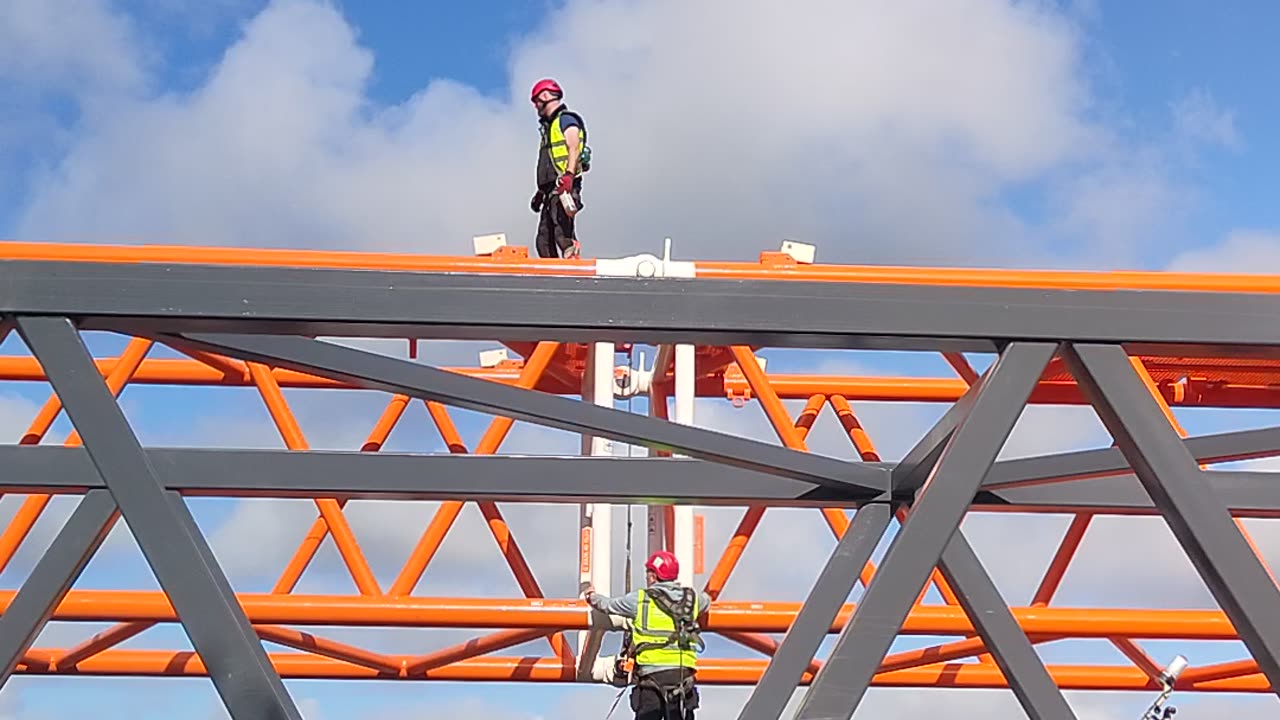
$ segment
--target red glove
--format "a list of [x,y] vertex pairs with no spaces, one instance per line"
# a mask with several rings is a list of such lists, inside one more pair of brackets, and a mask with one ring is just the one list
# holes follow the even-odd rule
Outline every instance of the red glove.
[[557,187],[557,191],[561,193],[568,193],[572,190],[574,179],[574,175],[567,173],[559,178]]

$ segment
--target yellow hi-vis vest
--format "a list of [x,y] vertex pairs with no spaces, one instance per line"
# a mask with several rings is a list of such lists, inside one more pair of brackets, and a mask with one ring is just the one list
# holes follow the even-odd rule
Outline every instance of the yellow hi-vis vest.
[[[568,166],[569,152],[568,144],[563,133],[560,122],[562,115],[558,115],[549,123],[548,138],[549,150],[553,164],[559,174],[563,175],[566,171]],[[586,143],[585,128],[579,126],[578,150],[580,159]],[[574,174],[579,175],[583,172],[581,160]]]
[[[681,649],[672,636],[676,629],[675,620],[653,602],[646,590],[640,588],[636,616],[633,620],[631,638],[631,647],[636,650],[635,661],[638,665],[659,666],[677,666],[697,670],[697,651],[691,648]],[[693,599],[693,618],[699,617],[698,599],[695,592]]]

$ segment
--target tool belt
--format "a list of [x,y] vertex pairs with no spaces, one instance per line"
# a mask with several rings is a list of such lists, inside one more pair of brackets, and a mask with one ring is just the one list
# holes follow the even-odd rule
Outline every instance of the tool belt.
[[662,709],[665,713],[675,708],[680,708],[686,712],[697,709],[700,700],[696,685],[696,678],[692,671],[686,670],[671,669],[636,677],[631,695],[631,709],[636,713]]

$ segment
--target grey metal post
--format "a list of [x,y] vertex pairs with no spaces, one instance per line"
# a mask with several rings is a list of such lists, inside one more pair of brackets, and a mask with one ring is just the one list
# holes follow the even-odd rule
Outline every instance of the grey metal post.
[[1072,344],[1063,357],[1144,487],[1165,518],[1171,530],[1276,692],[1280,694],[1280,592],[1234,523],[1224,504],[1212,495],[1197,464],[1132,365],[1125,350],[1117,345]]
[[841,632],[832,653],[807,692],[797,714],[797,720],[850,719],[916,599],[960,523],[979,486],[1005,442],[1041,374],[1057,347],[1050,343],[1014,343],[1008,346],[983,378],[983,385],[967,415],[959,422],[922,487],[918,499],[846,627]]
[[892,513],[890,503],[869,503],[860,507],[811,590],[800,611],[738,716],[739,720],[775,720],[779,718],[802,678],[807,665],[811,662],[858,578],[888,526]]
[[18,329],[41,365],[81,437],[89,455],[102,478],[206,668],[230,715],[237,720],[303,720],[181,498],[168,495],[122,412],[106,386],[75,326],[66,317],[19,317]]
[[942,554],[939,569],[956,594],[959,603],[978,631],[1021,705],[1031,720],[1075,720],[1076,716],[1047,670],[1029,639],[1018,624],[1007,604],[960,529],[957,529]]
[[0,617],[0,687],[8,680],[22,656],[28,651],[52,614],[106,537],[118,516],[116,505],[108,490],[93,490],[86,494],[16,594],[6,611]]

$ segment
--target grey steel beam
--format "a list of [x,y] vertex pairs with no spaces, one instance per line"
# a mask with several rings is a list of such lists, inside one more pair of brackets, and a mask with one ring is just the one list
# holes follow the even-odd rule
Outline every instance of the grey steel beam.
[[1280,592],[1221,502],[1215,499],[1204,483],[1201,471],[1130,362],[1125,350],[1114,345],[1072,344],[1063,358],[1088,398],[1191,561],[1276,692],[1280,692]]
[[902,460],[894,467],[892,475],[892,490],[895,494],[903,493],[912,498],[929,475],[958,424],[971,410],[974,400],[984,383],[987,376],[985,372],[969,388],[904,456]]
[[0,688],[7,682],[21,658],[29,649],[69,590],[106,537],[118,516],[116,504],[107,490],[95,490],[86,494],[16,594],[10,605],[0,618]]
[[[767,504],[812,507],[854,502],[859,491],[846,492],[716,463],[680,458],[431,454],[425,455],[366,452],[149,448],[144,451],[162,486],[185,494],[254,497],[320,497],[434,500],[467,498],[502,501],[640,504],[665,503],[738,506],[762,501]],[[75,447],[0,445],[0,466],[10,471],[0,477],[2,491],[79,493],[103,485],[84,449]],[[860,469],[872,476],[877,473],[887,482],[890,465],[866,463]]]
[[83,439],[85,449],[105,483],[162,589],[171,601],[186,632],[233,719],[301,720],[300,714],[271,663],[182,499],[163,488],[125,417],[96,368],[74,325],[65,317],[19,317],[19,331],[44,370],[72,422]]
[[875,468],[722,433],[458,374],[411,362],[317,340],[285,336],[202,334],[164,340],[170,344],[187,344],[234,358],[256,361],[346,382],[356,386],[411,396],[578,433],[597,435],[658,450],[668,450],[705,460],[809,482],[831,488],[862,491],[866,500],[883,494],[888,488],[885,475]]
[[808,665],[814,657],[888,526],[892,513],[891,503],[870,503],[859,508],[812,588],[799,612],[738,716],[739,720],[775,720],[780,717],[799,684]]
[[[678,458],[427,454],[405,454],[384,452],[147,448],[145,452],[163,487],[191,496],[437,500],[478,499],[511,502],[649,504],[653,503],[742,506],[759,503],[770,506],[819,507],[857,503],[856,494],[704,461]],[[981,491],[970,507],[984,511],[1087,511],[1114,514],[1155,515],[1158,511],[1135,476],[1130,475]],[[7,493],[81,494],[105,486],[83,447],[0,445],[0,491]],[[1280,515],[1280,472],[1208,471],[1201,476],[1208,489],[1237,516],[1272,517]],[[867,463],[867,467],[889,475],[892,463]]]
[[969,412],[957,426],[919,494],[917,500],[849,621],[840,633],[832,653],[812,683],[796,715],[797,720],[827,720],[851,717],[911,608],[978,491],[980,483],[1010,434],[1038,379],[1057,348],[1051,343],[1014,343],[1008,346],[991,368]]
[[[1103,478],[983,491],[975,498],[973,509],[988,511],[1008,510],[1017,512],[1056,511],[1089,512],[1116,515],[1156,515],[1160,513],[1136,476],[1129,474]],[[1236,517],[1280,517],[1280,472],[1219,471],[1205,471],[1199,479],[1210,494]]]
[[938,568],[954,591],[961,606],[984,641],[987,651],[991,653],[1017,699],[1031,720],[1075,720],[1075,715],[1028,638],[1018,624],[1000,593],[961,530],[957,528],[942,554]]
[[131,328],[175,332],[260,332],[282,334],[446,337],[462,339],[671,342],[704,344],[938,350],[993,352],[1001,342],[1020,340],[1119,342],[1163,345],[1156,354],[1178,352],[1183,345],[1237,345],[1240,352],[1265,353],[1280,343],[1280,295],[1167,291],[1100,291],[905,284],[751,281],[703,279],[646,279],[181,265],[0,261],[0,313],[78,316],[85,329]]
[[[1103,448],[999,461],[992,468],[983,482],[984,489],[992,490],[1015,486],[1116,476],[1132,473],[1132,468],[1119,448]],[[1198,463],[1214,463],[1280,456],[1280,428],[1273,427],[1243,431],[1233,431],[1179,439]]]

